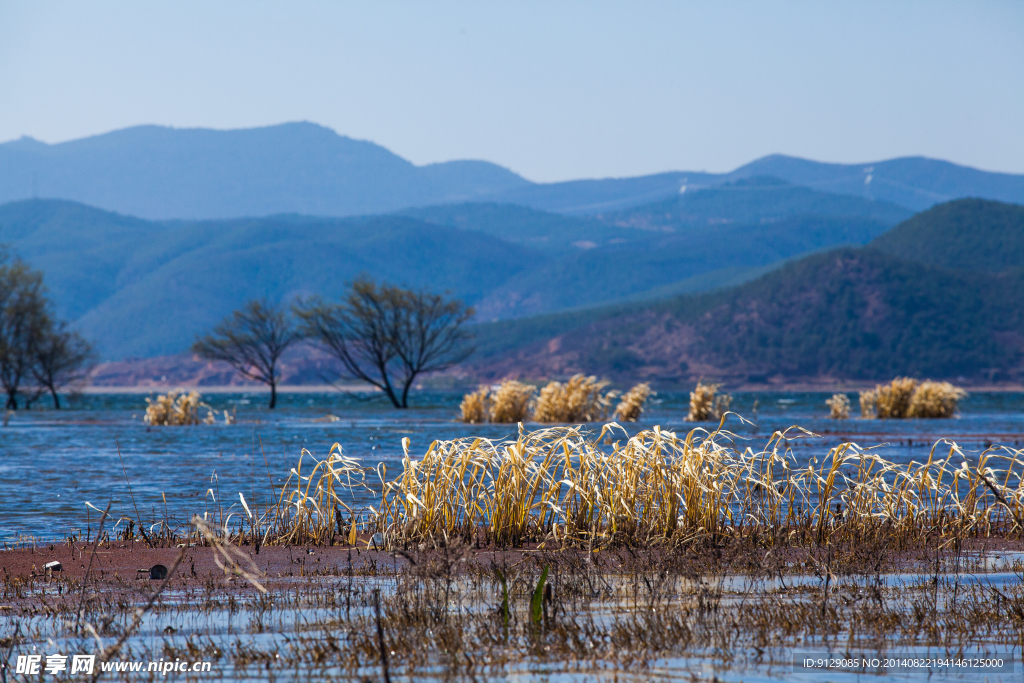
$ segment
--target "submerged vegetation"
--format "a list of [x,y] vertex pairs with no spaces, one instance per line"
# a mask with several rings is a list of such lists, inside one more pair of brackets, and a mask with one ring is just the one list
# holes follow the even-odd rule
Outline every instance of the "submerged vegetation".
[[[937,443],[926,462],[900,466],[854,444],[845,443],[800,467],[786,444],[809,433],[798,429],[776,434],[759,453],[738,445],[735,436],[721,428],[682,435],[656,428],[631,436],[608,424],[596,436],[571,426],[521,432],[515,441],[496,443],[480,438],[435,442],[418,461],[406,455],[400,475],[384,482],[380,504],[368,518],[369,528],[390,546],[436,538],[457,538],[504,546],[535,542],[576,545],[598,542],[638,546],[685,543],[725,536],[746,536],[771,545],[815,545],[882,537],[904,548],[935,534],[949,537],[1021,530],[1018,520],[1024,517],[1023,452],[991,448],[973,466],[954,443]],[[604,438],[622,437],[608,448],[598,445]]]
[[906,377],[900,377],[885,385],[877,385],[875,389],[860,393],[861,416],[868,419],[949,418],[955,414],[960,400],[968,396],[964,390],[947,382],[919,381]]
[[[727,545],[703,553],[633,552],[627,549],[481,553],[458,541],[389,553],[350,549],[285,552],[261,554],[257,567],[210,529],[201,546],[182,549],[167,581],[157,587],[99,576],[82,580],[67,572],[44,578],[2,574],[0,585],[7,608],[0,615],[0,641],[10,661],[43,643],[66,653],[98,653],[98,661],[136,660],[165,664],[175,680],[396,680],[484,680],[537,677],[538,670],[560,679],[597,681],[710,680],[725,672],[768,679],[794,671],[793,649],[881,657],[902,651],[923,657],[1018,659],[1024,588],[1019,581],[998,582],[966,551],[918,564],[919,572],[886,576],[869,552],[815,552],[789,558],[770,551],[736,553]],[[207,662],[206,674],[183,673],[175,663]],[[999,570],[1019,573],[1024,567],[992,553]],[[138,680],[139,674],[112,670],[107,679]],[[694,668],[708,672],[706,678],[692,675]],[[1003,680],[991,669],[987,680]],[[809,681],[818,672],[803,670]],[[88,586],[89,600],[78,597]]]

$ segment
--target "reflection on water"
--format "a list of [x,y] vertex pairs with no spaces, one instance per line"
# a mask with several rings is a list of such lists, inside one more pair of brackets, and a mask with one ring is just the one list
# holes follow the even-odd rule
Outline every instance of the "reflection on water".
[[[220,504],[239,507],[238,493],[263,510],[273,498],[271,485],[281,486],[303,447],[322,458],[334,442],[369,467],[383,462],[392,477],[400,466],[402,437],[410,437],[413,453],[425,451],[432,440],[476,436],[498,439],[515,434],[515,425],[466,425],[456,422],[460,393],[420,393],[413,398],[414,408],[396,411],[379,398],[337,393],[281,395],[276,411],[266,409],[264,393],[212,394],[205,399],[217,412],[237,410],[235,425],[148,428],[142,421],[145,399],[139,394],[86,395],[62,411],[40,409],[17,412],[0,431],[0,511],[0,538],[8,542],[27,536],[50,540],[95,523],[98,514],[86,507],[86,500],[101,509],[112,500],[112,513],[135,516],[134,506],[146,523],[167,516],[180,519]],[[735,394],[732,408],[754,424],[729,419],[728,427],[758,450],[773,432],[798,424],[822,437],[793,443],[797,459],[823,454],[838,442],[853,441],[864,447],[877,446],[882,457],[900,462],[926,459],[934,441],[949,437],[967,451],[979,452],[992,442],[1024,447],[1024,393],[976,393],[962,403],[960,417],[947,420],[829,420],[825,393],[750,393]],[[684,393],[662,393],[649,406],[641,422],[629,426],[630,431],[658,425],[685,432],[697,425],[684,422],[689,397]],[[340,419],[329,421],[321,419],[330,414]]]

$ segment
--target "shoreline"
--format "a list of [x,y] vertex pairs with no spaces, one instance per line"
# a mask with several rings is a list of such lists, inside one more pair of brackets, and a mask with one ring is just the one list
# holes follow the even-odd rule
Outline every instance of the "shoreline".
[[[91,395],[110,394],[147,394],[166,393],[170,391],[181,391],[188,392],[195,390],[205,394],[248,393],[269,394],[271,390],[265,385],[211,385],[207,386],[180,384],[175,385],[166,385],[90,386],[82,388],[78,393]],[[277,387],[277,394],[289,393],[296,394],[337,392],[342,393],[380,393],[380,389],[369,385],[338,386],[327,384],[320,385],[286,385]]]
[[[269,394],[271,390],[265,385],[204,385],[170,384],[148,385],[90,385],[80,389],[78,393],[91,395],[112,394],[151,394],[195,390],[205,394],[248,393]],[[851,393],[874,389],[878,382],[858,382],[843,386],[825,384],[801,383],[774,385],[741,384],[734,386],[724,385],[724,391],[744,393]],[[371,385],[345,385],[317,384],[313,385],[283,385],[278,387],[277,394],[342,393],[381,393],[380,389]],[[969,393],[1024,393],[1024,384],[998,385],[959,385]],[[447,391],[453,393],[474,391],[477,385],[468,386],[461,388],[424,388],[417,391]],[[693,386],[681,385],[677,388],[664,388],[659,391],[672,392],[689,392]]]

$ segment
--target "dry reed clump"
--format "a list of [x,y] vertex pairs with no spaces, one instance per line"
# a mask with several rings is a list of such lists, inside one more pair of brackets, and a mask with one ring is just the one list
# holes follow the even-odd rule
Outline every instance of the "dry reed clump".
[[967,393],[962,389],[947,382],[924,381],[918,386],[913,395],[908,410],[908,417],[915,418],[948,418],[953,416],[957,409],[959,401],[966,397]]
[[825,402],[830,409],[830,419],[848,419],[850,415],[850,402],[848,396],[843,393],[837,393]]
[[894,379],[887,385],[880,385],[876,387],[877,395],[877,416],[881,419],[898,419],[906,417],[913,394],[917,386],[917,381],[911,378],[904,377]]
[[526,421],[530,414],[530,403],[536,391],[536,387],[514,380],[506,379],[499,386],[497,390],[493,392],[491,399],[490,414],[490,420],[494,423],[516,423]]
[[596,377],[577,374],[564,383],[553,381],[542,389],[535,405],[533,419],[542,423],[576,423],[600,421],[607,417],[610,404],[615,392],[603,393],[603,389],[609,384],[606,380],[598,381]]
[[875,419],[877,415],[877,390],[864,391],[859,393],[859,401],[861,412],[862,419]]
[[489,414],[489,406],[490,402],[489,393],[489,388],[485,386],[480,386],[476,392],[470,393],[465,395],[460,405],[461,417],[461,422],[472,424],[480,424],[487,421]]
[[[602,447],[605,438],[621,433],[617,425],[606,425],[596,437],[578,427],[556,427],[527,432],[521,428],[516,440],[494,442],[483,437],[433,442],[419,461],[409,457],[407,438],[400,476],[384,483],[381,501],[367,521],[389,546],[432,539],[479,541],[504,546],[533,542],[580,545],[597,542],[646,546],[721,536],[752,535],[759,543],[810,546],[877,540],[903,548],[936,535],[946,538],[1024,531],[1024,452],[990,447],[973,468],[955,443],[938,442],[924,463],[897,464],[847,442],[800,468],[787,444],[811,433],[796,428],[775,433],[761,452],[734,445],[736,436],[723,430],[694,430],[683,436],[657,427]],[[942,443],[949,449],[945,458],[935,453]]]
[[[182,392],[171,391],[164,395],[158,395],[155,400],[146,397],[147,406],[144,418],[144,423],[156,426],[177,426],[205,424],[211,424],[215,423],[215,417],[210,406],[201,401],[201,394],[194,390],[186,395]],[[199,408],[206,408],[208,412],[204,420],[199,418]]]
[[965,391],[947,382],[926,381],[919,383],[915,379],[903,377],[895,379],[887,385],[877,385],[874,390],[861,392],[860,397],[862,417],[867,418],[892,419],[915,418],[948,418],[954,414],[960,401],[967,395]]
[[514,423],[526,421],[530,415],[530,403],[536,391],[535,387],[515,380],[506,379],[492,392],[487,386],[481,386],[476,392],[465,395],[460,406],[462,423],[483,423],[489,421],[493,423]]
[[704,384],[699,380],[694,391],[690,393],[689,412],[686,421],[699,422],[711,420],[720,420],[728,410],[732,400],[731,395],[717,393],[721,386],[720,384]]
[[[350,495],[355,489],[367,489],[364,470],[355,459],[345,456],[340,444],[334,443],[326,460],[316,460],[306,448],[302,450],[296,467],[292,468],[281,492],[272,521],[263,534],[265,543],[288,544],[330,544],[336,531],[354,545],[356,534],[356,513],[346,502],[345,491]],[[313,468],[304,473],[303,461],[306,456],[313,460]],[[258,512],[250,517],[259,529],[263,526]]]
[[634,422],[638,420],[643,411],[645,402],[653,393],[648,383],[642,383],[636,385],[623,395],[615,410],[615,416],[617,420],[627,422]]

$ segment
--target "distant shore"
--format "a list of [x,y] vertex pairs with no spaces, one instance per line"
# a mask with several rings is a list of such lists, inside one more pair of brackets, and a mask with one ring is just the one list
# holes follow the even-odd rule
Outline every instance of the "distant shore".
[[[267,385],[203,385],[173,384],[121,386],[91,385],[80,390],[84,394],[149,394],[180,390],[189,391],[196,390],[204,394],[247,393],[263,394],[269,392]],[[786,392],[840,392],[852,393],[872,389],[881,382],[851,381],[847,382],[803,382],[779,384],[759,384],[743,383],[736,385],[724,384],[724,389],[729,392],[781,393]],[[293,393],[297,394],[338,392],[342,393],[379,392],[379,388],[366,384],[338,385],[324,384],[282,385],[277,388],[278,393]],[[995,384],[973,385],[965,383],[960,386],[970,393],[1001,393],[1024,392],[1024,384]],[[681,385],[676,388],[663,388],[662,391],[690,391],[693,387],[689,385]],[[472,391],[476,384],[461,388],[452,388],[451,391]]]
[[[142,394],[165,393],[169,391],[190,391],[195,390],[205,394],[244,393],[269,394],[269,388],[265,385],[212,385],[208,386],[170,385],[143,385],[141,386],[86,386],[80,392],[84,394]],[[379,389],[370,385],[349,385],[339,386],[327,384],[318,385],[284,385],[277,388],[277,393],[324,393],[337,392],[344,393],[367,392],[379,392]]]

